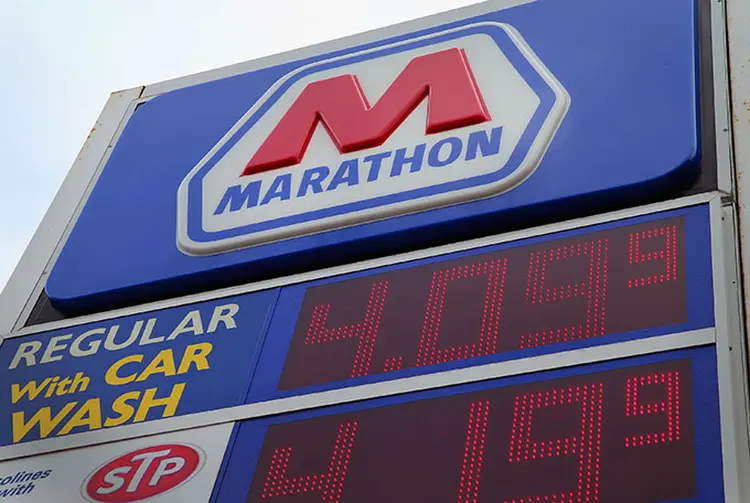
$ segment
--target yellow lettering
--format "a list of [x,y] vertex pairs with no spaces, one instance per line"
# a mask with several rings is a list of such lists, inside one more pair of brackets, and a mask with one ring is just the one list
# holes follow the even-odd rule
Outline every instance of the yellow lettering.
[[137,375],[135,373],[124,377],[120,377],[117,372],[123,365],[130,363],[138,363],[143,361],[143,354],[134,354],[125,357],[117,361],[110,366],[105,375],[105,381],[111,385],[120,385],[129,383],[135,380]]
[[53,378],[49,377],[44,379],[41,384],[37,386],[36,380],[32,380],[25,384],[22,389],[18,384],[11,384],[11,398],[13,404],[17,403],[27,392],[29,401],[34,400],[44,389],[50,382]]
[[57,436],[65,435],[71,432],[75,428],[81,426],[88,426],[89,431],[102,428],[101,419],[101,415],[100,398],[90,398],[83,405],[73,416],[57,434]]
[[185,387],[185,382],[174,385],[169,396],[159,399],[155,399],[157,388],[150,388],[146,390],[134,418],[134,422],[140,422],[145,420],[150,409],[154,407],[165,406],[164,411],[161,418],[173,416],[175,413]]
[[44,407],[40,409],[30,418],[28,422],[24,422],[24,415],[23,411],[13,412],[12,417],[13,443],[20,442],[38,422],[40,431],[40,438],[46,438],[70,412],[76,406],[78,402],[70,402],[63,407],[52,419],[50,407]]
[[121,425],[128,421],[133,415],[135,408],[126,402],[129,400],[137,400],[140,395],[140,391],[131,391],[118,396],[114,401],[112,405],[112,410],[120,415],[115,417],[106,419],[104,423],[104,427],[112,427]]
[[83,372],[77,372],[74,377],[69,389],[69,393],[74,393],[80,391],[82,392],[87,390],[90,382],[90,378],[86,376]]
[[207,358],[212,350],[212,343],[201,343],[188,345],[182,358],[176,374],[182,374],[189,371],[191,363],[194,363],[197,370],[199,371],[211,368],[210,367]]
[[176,374],[173,353],[171,349],[167,349],[159,352],[142,373],[138,377],[135,381],[140,382],[145,380],[152,375],[158,374],[162,374],[166,376],[172,376]]

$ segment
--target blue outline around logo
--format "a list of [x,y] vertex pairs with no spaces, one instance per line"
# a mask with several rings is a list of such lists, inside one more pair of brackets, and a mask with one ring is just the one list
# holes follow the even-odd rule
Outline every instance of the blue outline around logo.
[[[200,169],[188,183],[187,230],[188,237],[195,242],[207,243],[334,216],[388,205],[404,201],[493,183],[505,178],[520,167],[556,101],[556,93],[521,52],[505,30],[497,26],[482,25],[455,31],[380,50],[331,61],[325,61],[307,68],[286,81],[273,94]],[[296,81],[311,74],[346,65],[382,57],[407,50],[432,45],[472,34],[486,34],[493,40],[526,82],[540,99],[540,103],[506,164],[494,172],[463,179],[340,205],[334,207],[316,210],[225,230],[210,232],[203,230],[202,209],[203,204],[201,187],[203,178],[216,164],[255,124]]]

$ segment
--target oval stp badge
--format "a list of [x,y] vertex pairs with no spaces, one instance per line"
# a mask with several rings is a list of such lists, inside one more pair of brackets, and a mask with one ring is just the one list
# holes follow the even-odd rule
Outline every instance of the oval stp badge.
[[202,450],[194,446],[174,443],[151,446],[127,453],[111,460],[98,468],[86,478],[81,488],[81,493],[87,500],[97,503],[124,503],[139,502],[165,493],[185,483],[201,470],[205,460],[205,455]]
[[425,35],[320,61],[299,68],[282,78],[254,105],[188,175],[179,189],[177,245],[184,253],[199,255],[213,254],[272,241],[493,196],[516,187],[536,169],[569,106],[569,95],[512,27],[498,23],[481,23]]

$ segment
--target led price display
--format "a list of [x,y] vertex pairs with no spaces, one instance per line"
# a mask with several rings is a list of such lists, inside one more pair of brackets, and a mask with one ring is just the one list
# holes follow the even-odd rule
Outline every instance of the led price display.
[[530,348],[685,322],[687,318],[687,298],[685,256],[685,223],[683,215],[535,243],[507,246],[499,250],[397,269],[392,271],[312,287],[306,290],[278,387],[282,390]]
[[694,436],[693,371],[690,359],[682,359],[511,386],[491,388],[271,425],[266,431],[246,501],[278,503],[377,503],[388,502],[475,503],[479,501],[513,503],[562,502],[652,503],[690,498],[696,496],[696,458]]

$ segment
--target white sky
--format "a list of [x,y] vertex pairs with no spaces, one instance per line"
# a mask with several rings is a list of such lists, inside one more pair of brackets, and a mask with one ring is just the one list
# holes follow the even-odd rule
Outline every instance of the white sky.
[[0,0],[0,197],[0,290],[11,274],[110,93],[114,91],[186,75],[372,29],[478,2],[472,0],[129,0]]

